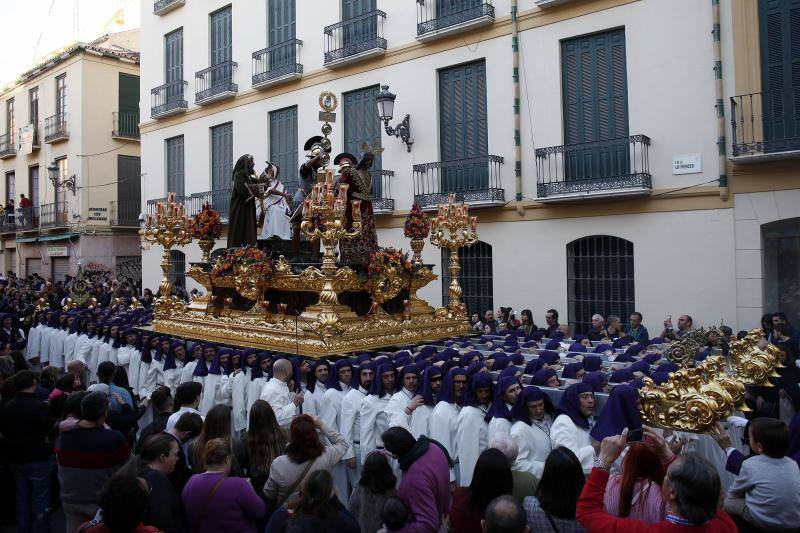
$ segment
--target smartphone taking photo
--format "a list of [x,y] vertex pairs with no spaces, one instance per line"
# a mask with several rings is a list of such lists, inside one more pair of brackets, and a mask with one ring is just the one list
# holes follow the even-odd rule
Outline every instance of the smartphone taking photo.
[[632,429],[628,431],[626,439],[626,444],[629,444],[641,442],[644,440],[644,433],[642,428],[637,429]]

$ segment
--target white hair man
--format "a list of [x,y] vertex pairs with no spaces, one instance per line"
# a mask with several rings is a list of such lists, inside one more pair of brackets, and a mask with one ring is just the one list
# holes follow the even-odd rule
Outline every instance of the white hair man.
[[517,444],[508,436],[504,434],[498,433],[491,440],[488,447],[499,450],[506,458],[512,470],[513,484],[512,496],[520,502],[522,502],[526,496],[535,496],[539,481],[534,475],[527,471],[515,469],[518,450]]
[[594,314],[591,318],[592,323],[592,327],[587,333],[587,337],[592,341],[600,341],[606,337],[604,316],[598,314]]

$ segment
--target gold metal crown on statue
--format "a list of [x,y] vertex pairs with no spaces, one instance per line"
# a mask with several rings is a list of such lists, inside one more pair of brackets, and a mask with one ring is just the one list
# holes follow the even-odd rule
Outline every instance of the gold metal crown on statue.
[[783,368],[781,361],[781,351],[777,346],[767,343],[763,338],[763,332],[759,329],[753,329],[743,339],[730,342],[731,367],[735,372],[738,378],[747,386],[762,386],[769,387],[773,386],[769,378],[780,377],[775,371],[776,368]]
[[693,368],[683,368],[670,374],[667,382],[658,385],[648,377],[644,378],[644,385],[640,391],[641,411],[644,423],[651,426],[674,430],[703,433],[715,430],[716,422],[731,416],[735,411],[748,411],[744,403],[745,386],[740,380],[724,373],[724,359],[714,356],[707,359]]

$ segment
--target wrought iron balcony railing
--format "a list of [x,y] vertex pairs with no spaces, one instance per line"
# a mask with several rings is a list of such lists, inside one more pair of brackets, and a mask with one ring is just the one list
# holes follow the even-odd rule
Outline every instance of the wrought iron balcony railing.
[[8,133],[6,134],[0,135],[0,159],[3,159],[14,156],[16,153],[13,134]]
[[53,227],[65,227],[69,225],[68,204],[64,201],[54,203],[42,204],[40,208],[40,227],[44,228]]
[[139,111],[134,112],[112,112],[112,118],[113,122],[112,137],[126,139],[140,139],[139,122]]
[[185,4],[185,0],[158,0],[154,2],[153,13],[160,16],[165,14]]
[[179,80],[164,84],[151,90],[151,117],[155,118],[167,116],[185,111],[188,107],[188,103],[185,97],[185,87],[189,84],[183,80]]
[[591,197],[624,196],[650,193],[652,182],[649,170],[649,152],[650,138],[644,135],[635,135],[627,137],[609,140],[541,148],[535,150],[537,174],[537,196],[540,201],[572,199],[580,197]]
[[231,194],[231,189],[222,189],[191,194],[186,200],[186,210],[187,216],[192,216],[199,212],[204,204],[208,203],[218,212],[223,223],[228,223]]
[[303,65],[299,63],[299,52],[303,42],[297,38],[256,51],[252,55],[252,87],[257,88],[262,88],[293,79],[301,77],[303,73]]
[[0,233],[11,233],[21,231],[26,231],[39,228],[39,207],[29,207],[27,208],[18,208],[14,214],[9,214],[5,212],[0,213]]
[[487,155],[455,160],[418,164],[413,166],[414,178],[414,200],[420,204],[423,209],[434,210],[440,204],[446,203],[450,193],[455,193],[458,201],[466,202],[476,207],[501,205],[505,204],[504,191],[501,185],[500,167],[503,163],[503,157],[495,155]]
[[394,200],[391,191],[391,180],[394,176],[394,171],[388,170],[380,170],[382,171],[373,173],[373,210],[375,214],[391,214],[394,210]]
[[730,97],[732,136],[732,157],[749,158],[758,158],[769,155],[775,156],[800,150],[800,88],[794,87],[785,90],[746,94]]
[[113,226],[139,226],[139,217],[141,206],[139,201],[133,200],[110,201],[109,211],[110,213],[110,224]]
[[388,44],[384,36],[384,22],[387,14],[380,10],[374,10],[367,13],[337,23],[324,28],[325,41],[324,54],[324,66],[333,67],[385,53]]
[[233,82],[233,70],[237,67],[237,63],[233,61],[224,61],[224,62],[211,66],[196,73],[195,78],[196,97],[195,100],[198,105],[206,104],[217,100],[235,95],[238,90],[238,85]]
[[461,0],[445,2],[441,0],[417,0],[417,39],[421,41],[431,40],[446,35],[465,31],[494,22],[495,14],[494,6],[489,2],[474,0]]
[[52,116],[45,118],[45,142],[50,143],[67,139],[69,135],[67,126],[68,118],[67,114],[62,112]]

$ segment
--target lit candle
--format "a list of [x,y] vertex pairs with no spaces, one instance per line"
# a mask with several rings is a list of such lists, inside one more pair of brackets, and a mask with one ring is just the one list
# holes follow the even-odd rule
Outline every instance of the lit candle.
[[158,212],[156,215],[157,224],[159,224],[160,226],[162,219],[162,213]]
[[352,215],[354,220],[359,220],[361,219],[361,215],[360,210],[361,200],[355,199],[353,200],[352,201]]
[[339,187],[339,195],[342,197],[346,196],[347,192],[348,186],[347,184],[340,184]]
[[152,225],[152,221],[153,219],[152,214],[148,214],[147,217],[147,226],[151,226]]
[[324,198],[328,196],[329,185],[327,182],[323,185],[322,194],[323,198]]
[[316,185],[314,185],[312,191],[312,198],[315,203],[318,199],[319,193],[319,188],[318,184]]
[[164,210],[164,205],[162,202],[158,202],[156,206],[157,213],[159,214],[163,214]]
[[306,198],[304,202],[304,207],[303,212],[304,216],[310,216],[311,214],[311,199],[307,198]]
[[175,196],[174,192],[170,192],[168,193],[167,202],[170,203],[170,204],[174,202],[174,198]]
[[287,304],[285,303],[280,303],[279,306],[279,313],[282,314],[286,314],[287,308]]
[[332,169],[328,169],[326,175],[326,184],[333,184],[333,171]]

